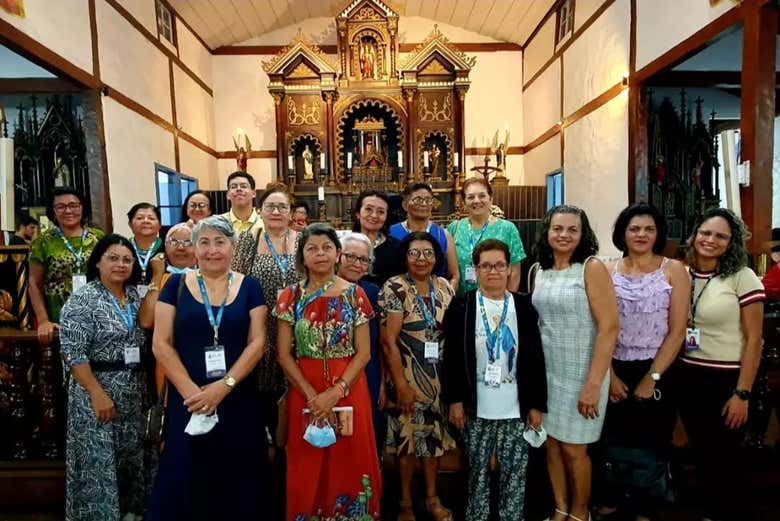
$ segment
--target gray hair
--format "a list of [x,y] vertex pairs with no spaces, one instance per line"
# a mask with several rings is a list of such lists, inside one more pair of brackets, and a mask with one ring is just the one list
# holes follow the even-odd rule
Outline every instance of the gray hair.
[[232,224],[228,219],[221,215],[213,215],[200,220],[193,228],[192,233],[192,242],[196,244],[200,234],[207,230],[213,230],[226,237],[235,245],[236,239],[236,235]]
[[369,238],[363,233],[349,231],[339,236],[342,246],[342,250],[350,242],[366,245],[368,251],[368,255],[371,260],[371,262],[368,267],[368,272],[370,272],[374,259],[374,248]]

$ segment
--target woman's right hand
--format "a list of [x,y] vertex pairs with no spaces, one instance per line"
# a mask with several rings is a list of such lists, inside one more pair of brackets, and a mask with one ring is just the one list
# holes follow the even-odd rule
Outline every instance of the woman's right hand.
[[150,264],[152,274],[152,278],[155,279],[162,277],[165,272],[166,267],[165,264],[165,256],[163,253],[159,253],[151,259]]
[[39,341],[43,344],[46,345],[50,344],[54,337],[55,331],[60,326],[57,324],[46,320],[39,323],[37,331]]
[[415,392],[412,386],[407,382],[403,382],[400,386],[396,386],[397,398],[398,406],[402,413],[409,414],[413,413],[416,399]]
[[614,403],[624,400],[628,397],[628,389],[624,382],[619,378],[612,372],[610,380],[609,393],[610,401]]
[[102,387],[89,394],[90,396],[91,402],[97,420],[100,422],[107,422],[113,419],[116,414],[114,403]]
[[449,420],[457,429],[461,430],[465,427],[466,419],[467,419],[464,411],[462,402],[450,404],[449,413]]

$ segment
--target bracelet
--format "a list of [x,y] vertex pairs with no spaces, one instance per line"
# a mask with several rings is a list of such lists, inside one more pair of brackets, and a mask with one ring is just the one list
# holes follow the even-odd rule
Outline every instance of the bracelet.
[[153,282],[151,282],[147,287],[147,293],[151,291],[160,291],[160,288]]
[[349,395],[350,391],[350,385],[343,378],[339,377],[339,378],[335,380],[334,384],[339,386],[342,390],[342,397],[345,397]]

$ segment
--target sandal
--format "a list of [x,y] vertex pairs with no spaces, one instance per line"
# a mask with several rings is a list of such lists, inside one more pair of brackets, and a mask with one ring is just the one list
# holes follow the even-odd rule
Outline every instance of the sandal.
[[397,517],[397,521],[416,521],[411,500],[400,500],[399,503],[399,512]]
[[[555,508],[555,513],[560,514],[565,517],[564,518],[564,519],[568,518],[569,514],[561,509]],[[543,521],[553,521],[554,514],[553,516],[547,518]]]
[[453,515],[452,511],[443,506],[438,496],[434,496],[432,497],[426,498],[425,502],[426,506],[426,509],[435,521],[454,521]]

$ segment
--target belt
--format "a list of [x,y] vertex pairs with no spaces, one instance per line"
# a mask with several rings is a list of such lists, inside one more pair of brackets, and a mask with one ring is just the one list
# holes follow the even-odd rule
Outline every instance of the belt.
[[93,371],[102,372],[134,371],[139,371],[142,369],[141,364],[136,364],[129,366],[125,364],[124,360],[118,361],[96,361],[90,360],[89,364]]

